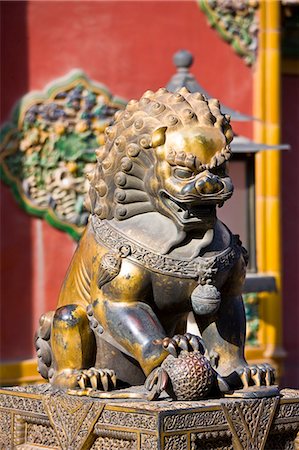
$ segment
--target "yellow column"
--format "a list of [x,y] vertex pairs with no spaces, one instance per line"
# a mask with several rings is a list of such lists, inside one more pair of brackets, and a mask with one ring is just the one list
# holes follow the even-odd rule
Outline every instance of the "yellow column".
[[[260,4],[259,13],[259,35],[258,56],[255,68],[254,77],[254,100],[253,104],[254,110],[254,114],[259,120],[254,123],[254,137],[257,142],[265,142],[265,67],[265,21],[266,17],[265,4],[262,0]],[[256,176],[256,238],[257,260],[257,265],[260,272],[266,272],[266,252],[265,229],[266,225],[265,214],[266,186],[265,170],[266,164],[266,157],[265,152],[259,152],[256,156],[255,172]]]
[[[279,365],[284,353],[282,349],[282,341],[281,324],[282,320],[281,301],[281,237],[280,214],[280,151],[265,151],[256,156],[256,195],[257,241],[257,256],[258,268],[260,272],[266,272],[275,276],[278,292],[261,296],[261,319],[263,327],[263,338],[264,356]],[[259,59],[255,76],[255,115],[262,120],[255,125],[255,140],[271,145],[280,144],[280,10],[280,0],[261,0],[260,5],[260,38]]]
[[[282,318],[281,295],[281,234],[280,211],[280,151],[269,151],[266,155],[266,192],[267,196],[266,207],[266,222],[267,226],[266,241],[266,263],[267,271],[275,275],[278,292],[269,296],[266,306],[267,322],[267,344],[265,356],[279,360],[283,355],[282,346],[282,331],[281,326]],[[281,70],[280,37],[280,0],[266,1],[266,98],[266,144],[280,144],[280,96],[281,88],[280,84]]]

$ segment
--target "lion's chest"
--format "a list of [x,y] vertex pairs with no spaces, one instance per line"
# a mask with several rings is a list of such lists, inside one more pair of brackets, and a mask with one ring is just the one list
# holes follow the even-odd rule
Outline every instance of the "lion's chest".
[[197,282],[192,279],[181,278],[154,273],[152,276],[152,289],[153,301],[157,309],[165,312],[170,311],[173,313],[180,313],[189,311],[191,307],[190,299],[192,291],[196,288]]

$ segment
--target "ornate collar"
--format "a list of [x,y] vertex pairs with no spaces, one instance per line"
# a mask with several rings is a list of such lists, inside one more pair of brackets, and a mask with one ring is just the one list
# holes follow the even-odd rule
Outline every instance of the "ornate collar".
[[241,252],[241,246],[237,235],[231,235],[231,240],[230,245],[223,251],[212,257],[201,257],[199,256],[192,260],[179,259],[164,255],[159,254],[143,246],[129,238],[111,226],[107,220],[101,220],[95,216],[91,216],[91,223],[94,230],[97,241],[121,256],[125,257],[146,268],[154,272],[181,278],[198,279],[202,279],[208,276],[212,278],[213,274],[219,271],[228,270],[232,267],[240,256]]

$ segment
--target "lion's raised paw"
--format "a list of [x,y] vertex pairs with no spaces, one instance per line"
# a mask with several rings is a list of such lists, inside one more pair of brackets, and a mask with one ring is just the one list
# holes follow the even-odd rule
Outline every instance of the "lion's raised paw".
[[178,357],[181,351],[189,351],[187,352],[199,351],[203,354],[205,354],[206,350],[205,346],[202,339],[198,336],[188,333],[182,335],[176,334],[172,338],[166,337],[158,342],[156,343],[160,343],[164,349],[174,357]]

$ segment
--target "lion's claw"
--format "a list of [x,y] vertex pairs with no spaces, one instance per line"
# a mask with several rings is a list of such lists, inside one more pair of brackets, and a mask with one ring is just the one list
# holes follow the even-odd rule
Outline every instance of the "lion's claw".
[[194,336],[192,334],[189,340],[190,344],[193,349],[197,351],[200,350],[201,344],[197,336]]
[[275,371],[270,364],[264,363],[266,364],[262,364],[247,366],[243,366],[238,369],[237,372],[241,379],[244,388],[246,388],[250,385],[262,386],[263,385],[269,386],[274,384],[275,378]]
[[86,385],[87,387],[88,378],[86,374],[86,373],[83,372],[81,373],[77,376],[77,380],[78,384],[81,389],[85,389]]
[[172,341],[166,346],[163,345],[166,350],[173,356],[176,357],[178,356],[177,345],[173,342]]
[[144,386],[150,393],[148,398],[151,400],[157,399],[161,393],[161,392],[165,390],[167,386],[169,378],[167,373],[163,368],[159,367],[155,369],[154,369],[147,378],[145,382]]
[[178,346],[182,349],[186,351],[188,351],[188,339],[184,336],[179,336],[177,337],[178,341]]
[[272,366],[268,364],[265,364],[266,368],[266,370],[265,381],[267,386],[274,384],[275,380],[275,372],[274,368],[270,367]]
[[101,390],[108,391],[116,387],[116,376],[114,370],[105,369],[101,369],[92,368],[80,371],[77,377],[77,381],[80,388],[83,389],[90,387],[93,389],[97,389]]
[[187,333],[183,335],[176,335],[171,338],[167,337],[162,340],[162,345],[165,350],[169,352],[172,356],[177,357],[181,350],[189,351],[190,352],[198,350],[202,350],[203,354],[205,351],[205,347],[203,341],[199,336],[194,335]]

